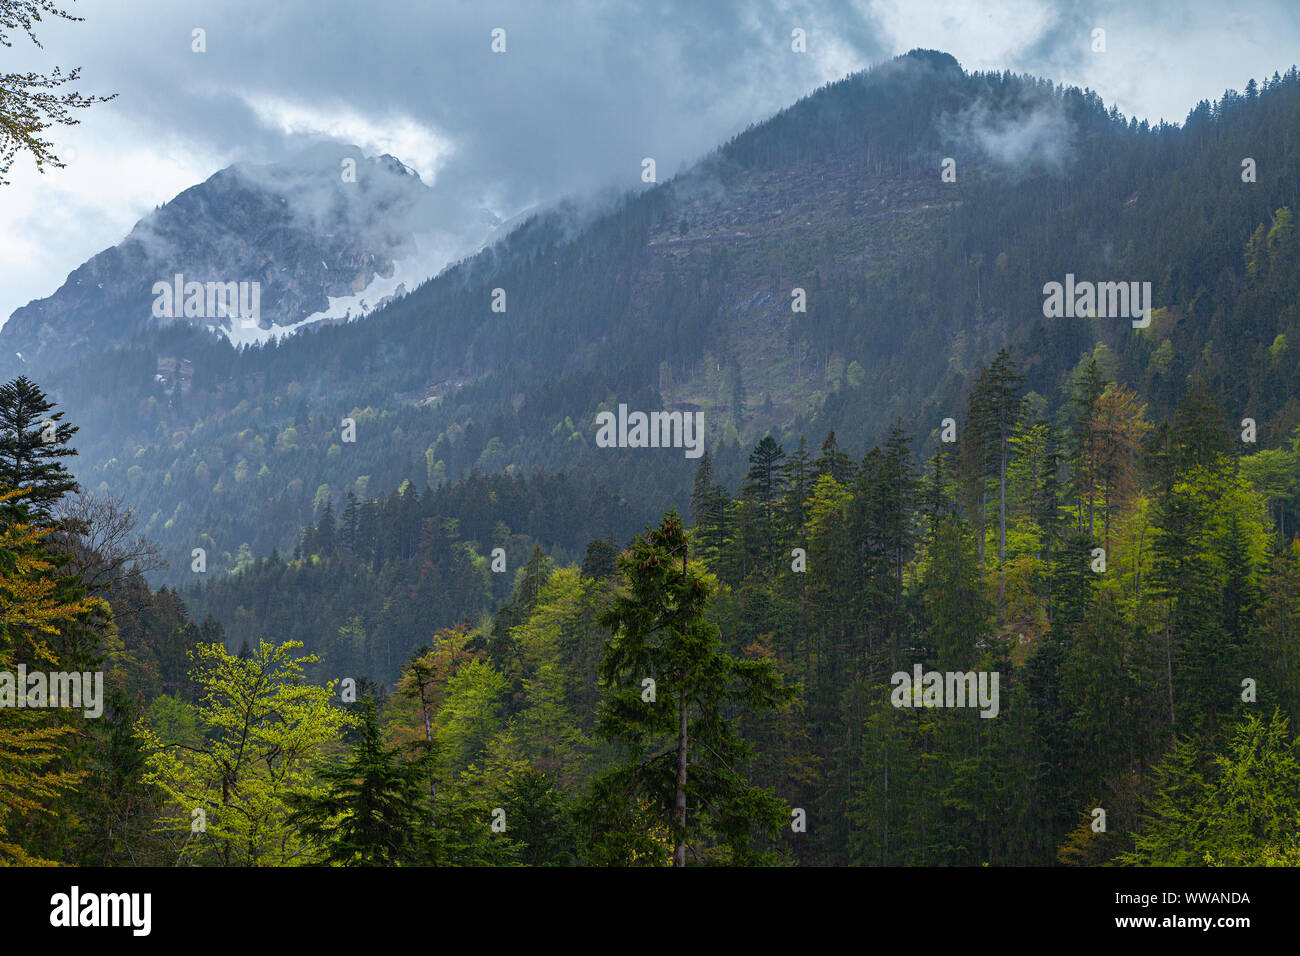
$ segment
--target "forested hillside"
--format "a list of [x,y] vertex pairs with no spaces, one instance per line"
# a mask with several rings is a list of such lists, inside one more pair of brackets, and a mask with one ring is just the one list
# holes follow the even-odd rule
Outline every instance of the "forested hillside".
[[[582,469],[555,479],[479,475],[420,494],[410,480],[399,494],[360,500],[351,491],[340,513],[324,498],[322,512],[299,541],[289,565],[278,552],[261,559],[246,549],[237,559],[242,575],[222,579],[190,595],[194,606],[224,622],[233,640],[254,642],[269,620],[313,649],[333,648],[337,642],[368,648],[325,654],[330,663],[354,662],[369,674],[391,676],[397,659],[423,640],[421,629],[474,620],[498,607],[534,544],[561,562],[576,560],[589,540],[605,537],[624,541],[639,509],[626,498],[616,501]],[[1244,412],[1231,414],[1217,404],[1215,393],[1224,386],[1225,376],[1212,370],[1215,353],[1203,349],[1188,391],[1216,403],[1215,421],[1244,434],[1250,419],[1250,441],[1237,443],[1247,453],[1260,488],[1269,494],[1280,534],[1294,534],[1298,521],[1283,505],[1297,478],[1286,449],[1300,423],[1300,378],[1286,332],[1277,332],[1269,349],[1258,349],[1259,373],[1251,377]],[[1062,380],[1062,385],[1041,394],[1026,387],[1027,408],[1058,426],[1069,415],[1075,379],[1084,374],[1115,383],[1147,408],[1161,404],[1152,395],[1171,395],[1172,343],[1196,327],[1161,310],[1127,352],[1148,355],[1147,374],[1125,383],[1126,358],[1099,342]],[[1260,340],[1279,327],[1294,329],[1300,257],[1290,210],[1284,208],[1249,238],[1241,254],[1241,278],[1229,312],[1248,328],[1248,316],[1277,315]],[[940,447],[941,419],[937,413],[917,439],[920,449]],[[487,556],[495,546],[505,548],[504,572],[491,573]],[[850,453],[833,430],[831,457]],[[710,456],[715,480],[737,487]],[[688,496],[678,493],[668,503],[685,510]],[[955,431],[959,405],[945,411]],[[781,439],[792,448],[809,438]],[[1029,368],[1043,364],[1030,357]]]
[[[20,376],[0,387],[0,675],[24,666],[105,676],[103,720],[55,708],[0,707],[0,862],[143,865],[588,865],[1300,866],[1300,236],[1300,74],[1293,70],[1196,108],[1181,126],[1132,123],[1091,93],[1010,74],[966,74],[949,55],[917,51],[817,91],[667,182],[642,188],[603,211],[553,210],[363,321],[308,331],[272,347],[238,351],[194,329],[158,329],[35,382]],[[703,414],[707,436],[698,459],[678,447],[611,447],[598,441],[597,415],[623,406]],[[1079,281],[1151,283],[1150,314],[1103,316],[1097,299],[1070,317],[1048,317],[1047,284]],[[158,381],[160,357],[187,374]]]
[[[102,514],[55,530],[53,556],[41,560],[45,503],[70,490],[57,465],[16,485],[37,491],[4,498],[11,510],[0,566],[6,645],[63,667],[105,666],[115,679],[109,719],[77,732],[56,716],[5,730],[23,744],[7,793],[36,793],[41,804],[6,803],[5,854],[70,862],[560,864],[768,863],[962,865],[1095,864],[1294,865],[1299,742],[1292,725],[1300,704],[1300,428],[1277,449],[1254,451],[1199,385],[1182,398],[1168,422],[1152,422],[1146,402],[1089,361],[1050,406],[1028,394],[1017,366],[1004,351],[978,375],[953,441],[920,462],[901,427],[856,461],[830,437],[817,451],[760,440],[738,489],[719,483],[706,456],[697,468],[689,529],[674,512],[624,546],[594,537],[578,565],[533,552],[498,612],[434,630],[435,616],[493,604],[490,570],[452,522],[436,520],[449,495],[398,495],[310,528],[291,564],[265,559],[238,577],[237,593],[266,600],[243,610],[285,633],[228,651],[211,623],[196,629],[172,593],[151,594],[128,565],[148,556],[122,536],[93,535]],[[930,671],[994,679],[966,704],[942,706],[942,684],[899,688],[899,678]],[[344,625],[300,652],[292,613],[312,622],[358,610]],[[426,512],[420,544],[378,543]],[[457,490],[467,516],[484,495],[476,480]],[[4,397],[40,410],[40,395],[21,383]],[[521,509],[534,487],[495,488]],[[401,653],[396,644],[423,623],[422,645]],[[460,555],[449,572],[426,557],[442,550]],[[690,781],[672,786],[679,755]],[[86,777],[87,758],[113,771]],[[399,580],[418,559],[418,582]],[[392,582],[374,601],[362,591]],[[364,793],[386,794],[379,810]]]
[[[240,351],[185,329],[162,329],[50,376],[42,382],[82,424],[80,478],[135,503],[172,565],[162,580],[189,584],[188,556],[205,535],[213,572],[235,567],[242,545],[258,557],[291,552],[302,527],[317,522],[328,499],[337,515],[351,490],[359,499],[487,471],[579,470],[636,504],[616,532],[624,538],[690,489],[690,462],[609,453],[594,446],[594,415],[617,404],[702,410],[716,468],[732,483],[744,475],[745,450],[769,430],[786,443],[831,430],[859,454],[901,416],[928,449],[940,419],[952,416],[978,367],[1004,345],[1022,362],[1032,389],[1049,396],[1099,342],[1108,345],[1117,377],[1143,392],[1159,415],[1168,415],[1193,374],[1228,412],[1255,418],[1269,442],[1290,433],[1298,414],[1286,401],[1297,372],[1294,229],[1282,208],[1296,209],[1300,80],[1293,70],[1196,108],[1182,126],[1149,127],[1122,117],[1092,94],[1021,76],[965,73],[946,55],[918,51],[820,90],[668,181],[627,196],[604,214],[553,211],[362,322],[302,333],[277,346]],[[1043,286],[1068,274],[1091,280],[1149,281],[1156,313],[1145,330],[1115,319],[1043,318]],[[158,374],[189,361],[183,385]],[[343,440],[343,418],[356,422],[356,443]],[[944,158],[955,161],[955,182],[941,180]],[[1243,160],[1254,161],[1254,181],[1243,182]]]

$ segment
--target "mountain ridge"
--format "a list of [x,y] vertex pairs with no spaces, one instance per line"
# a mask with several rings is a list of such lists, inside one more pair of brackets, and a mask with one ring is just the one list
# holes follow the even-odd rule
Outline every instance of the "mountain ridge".
[[[1214,350],[1264,355],[1280,334],[1296,336],[1294,309],[1254,313],[1229,337],[1223,330],[1245,289],[1244,246],[1257,227],[1292,235],[1274,216],[1296,197],[1297,147],[1282,134],[1300,115],[1295,69],[1250,99],[1236,95],[1195,107],[1184,126],[1148,127],[1106,108],[1095,94],[1013,74],[965,74],[949,56],[919,52],[823,88],[737,137],[677,178],[630,194],[575,229],[574,214],[550,209],[359,323],[310,329],[272,347],[237,352],[182,328],[157,330],[55,376],[50,387],[91,437],[83,455],[83,482],[147,502],[146,527],[179,556],[205,535],[221,568],[231,568],[242,545],[257,554],[289,549],[326,503],[483,472],[576,469],[638,505],[626,520],[632,528],[689,490],[693,470],[680,459],[640,459],[593,448],[593,416],[618,405],[703,409],[717,474],[732,483],[745,471],[745,447],[769,430],[787,444],[834,430],[847,447],[864,450],[901,417],[930,445],[942,419],[959,415],[973,372],[1003,346],[1030,357],[1025,369],[1038,395],[1051,397],[1081,359],[1102,350],[1110,369],[1167,409],[1190,376],[1208,378],[1226,409],[1250,409],[1280,435],[1294,417],[1294,351],[1280,350],[1249,377],[1214,368]],[[1042,315],[1042,287],[1072,271],[1100,277],[1151,279],[1159,309],[1147,331],[1103,319],[1049,320]],[[178,396],[153,382],[160,355],[193,363],[190,390]],[[1240,181],[1240,156],[1247,148],[1261,160],[1259,183]],[[348,416],[358,424],[360,448],[339,442],[339,422]],[[1171,187],[1187,179],[1215,184],[1203,197]],[[957,182],[941,180],[941,159],[956,156]],[[807,295],[807,312],[791,310],[795,288]],[[1278,272],[1267,295],[1284,298],[1285,281]],[[491,311],[497,288],[505,290],[506,312]],[[1069,130],[1063,145],[1042,131]]]
[[[281,163],[236,163],[183,191],[139,220],[122,240],[76,268],[53,294],[18,308],[0,330],[0,368],[37,374],[86,352],[119,345],[156,324],[183,319],[223,335],[237,345],[269,338],[308,322],[348,318],[336,301],[348,302],[361,313],[360,295],[380,285],[406,262],[411,287],[435,273],[444,262],[487,236],[498,220],[490,214],[438,196],[395,156],[366,157],[359,148],[323,144],[301,151]],[[170,283],[177,274],[197,283],[258,283],[260,310],[254,321],[237,323],[224,309],[193,315],[160,311],[158,283]],[[396,287],[372,293],[368,311]],[[412,271],[412,259],[426,262]]]

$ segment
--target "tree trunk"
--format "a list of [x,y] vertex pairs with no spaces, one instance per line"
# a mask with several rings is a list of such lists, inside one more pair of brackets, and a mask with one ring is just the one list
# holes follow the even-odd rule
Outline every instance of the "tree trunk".
[[685,790],[687,779],[687,700],[684,693],[679,702],[679,724],[675,807],[681,832],[675,848],[673,866],[684,867],[686,862],[685,828],[687,816],[686,794]]
[[[425,685],[420,683],[419,688],[422,715],[426,736],[426,741],[431,751],[432,743],[431,721],[429,707],[429,703],[426,699],[425,692]],[[430,795],[431,799],[436,799],[436,779],[431,771],[429,780],[430,786]]]
[[1000,439],[999,478],[999,569],[998,599],[999,605],[1003,599],[1005,588],[1006,518],[1006,487],[1007,455],[1006,440],[1005,436]]
[[884,785],[883,840],[883,851],[881,861],[881,866],[887,866],[889,858],[889,758],[888,739],[887,735],[884,742],[883,781]]
[[1006,537],[1006,491],[1007,453],[1005,437],[1001,439],[999,469],[999,562],[1000,566],[1005,565]]
[[1166,643],[1167,665],[1166,674],[1169,698],[1171,728],[1170,726],[1171,740],[1175,747],[1177,742],[1176,731],[1174,688],[1172,674],[1172,647],[1171,624],[1172,608],[1167,613],[1166,630],[1165,635]]

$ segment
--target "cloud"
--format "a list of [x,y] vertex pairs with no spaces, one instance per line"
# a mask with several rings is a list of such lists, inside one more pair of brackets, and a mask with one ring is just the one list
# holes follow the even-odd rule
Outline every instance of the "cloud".
[[945,143],[963,148],[973,146],[992,162],[999,172],[1017,178],[1023,174],[1044,171],[1059,172],[1066,162],[1073,129],[1060,99],[1039,88],[1029,93],[1028,101],[1015,103],[1001,109],[993,109],[986,100],[977,101],[959,112],[941,117],[938,122],[939,133]]
[[418,172],[426,184],[433,185],[438,171],[454,152],[454,145],[450,139],[412,117],[398,112],[377,118],[346,107],[332,109],[263,94],[251,96],[247,101],[260,122],[271,129],[278,129],[287,136],[313,138],[358,146],[368,155],[393,154]]
[[[268,162],[321,137],[355,143],[370,153],[390,152],[418,170],[426,182],[506,218],[529,206],[612,187],[635,187],[644,155],[671,171],[821,84],[887,55],[867,11],[783,0],[648,3],[580,2],[575,4],[386,2],[360,8],[343,0],[230,0],[222,3],[179,0],[103,1],[79,6],[84,24],[50,23],[41,36],[46,51],[24,51],[33,69],[58,63],[81,66],[86,91],[119,93],[117,102],[84,113],[81,127],[54,132],[59,147],[76,146],[83,164],[92,153],[99,171],[90,178],[71,167],[44,177],[24,176],[21,161],[4,202],[13,210],[17,191],[24,214],[0,219],[0,247],[12,254],[0,266],[0,318],[35,296],[46,295],[88,255],[120,239],[136,219],[183,188],[238,160]],[[809,51],[800,57],[788,48],[793,26],[809,30]],[[507,53],[491,53],[491,29],[506,29]],[[203,28],[207,52],[192,52],[191,34]]]
[[[640,159],[653,156],[662,177],[827,82],[917,46],[952,52],[966,69],[1014,69],[1091,87],[1127,112],[1179,120],[1197,100],[1290,65],[1297,47],[1297,17],[1286,0],[1183,4],[1006,0],[996,5],[942,0],[575,0],[571,3],[397,0],[358,6],[350,0],[85,0],[75,6],[86,22],[44,24],[41,51],[20,40],[6,56],[9,69],[81,66],[85,92],[120,94],[118,101],[82,113],[80,126],[53,131],[56,144],[79,151],[70,168],[37,177],[23,159],[14,166],[15,183],[0,194],[0,318],[35,296],[46,295],[87,256],[117,241],[149,209],[233,161],[270,162],[324,137],[399,156],[440,193],[507,219],[533,204],[639,185]],[[1108,29],[1108,53],[1092,54],[1087,46],[1093,24]],[[796,26],[807,32],[807,54],[793,53],[789,35]],[[507,51],[492,53],[491,30],[506,29]],[[206,53],[191,52],[191,34],[205,29]]]

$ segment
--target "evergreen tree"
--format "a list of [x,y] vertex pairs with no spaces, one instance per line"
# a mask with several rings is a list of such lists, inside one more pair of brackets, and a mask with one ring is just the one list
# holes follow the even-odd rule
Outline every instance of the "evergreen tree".
[[616,573],[618,549],[612,538],[608,539],[594,539],[587,544],[581,568],[582,576],[598,579],[608,578]]
[[78,454],[68,443],[78,427],[63,421],[63,411],[52,411],[54,406],[37,386],[24,376],[0,386],[0,489],[15,489],[20,492],[5,505],[7,514],[13,516],[18,505],[24,505],[32,519],[38,523],[49,522],[53,505],[66,494],[77,490],[77,484],[63,463],[63,459]]
[[785,458],[784,451],[771,435],[766,435],[756,446],[749,457],[750,467],[742,484],[741,494],[755,504],[760,520],[758,534],[762,549],[761,554],[766,557],[772,554],[775,528],[775,508],[784,491],[782,484],[782,464]]
[[806,440],[801,434],[797,450],[787,458],[782,467],[780,481],[784,491],[784,501],[780,516],[780,525],[782,530],[791,534],[798,533],[803,526],[806,517],[805,504],[811,493],[816,474],[815,468],[808,452]]
[[769,509],[783,491],[781,480],[781,467],[786,455],[779,445],[769,433],[755,447],[749,457],[750,467],[742,484],[741,494],[755,498],[765,509]]
[[[1021,421],[1025,407],[1023,394],[1024,380],[1004,347],[994,361],[980,376],[971,395],[965,434],[977,450],[978,477],[981,483],[991,469],[998,482],[998,560],[1000,569],[1004,569],[1006,558],[1007,507],[1006,503],[1007,469],[1010,456],[1010,440]],[[1000,577],[1000,583],[1005,581],[1004,572]]]
[[429,750],[408,760],[401,747],[385,747],[381,738],[377,705],[367,697],[359,707],[360,737],[347,760],[340,765],[323,767],[318,773],[327,790],[321,794],[303,793],[291,795],[287,802],[292,811],[288,821],[308,840],[320,848],[325,861],[338,866],[376,866],[421,863],[419,836],[428,818],[426,783],[434,757]]
[[691,500],[692,512],[700,555],[712,566],[717,562],[726,542],[728,523],[728,496],[724,487],[714,482],[714,471],[709,453],[706,449],[697,470]]
[[351,554],[355,554],[357,549],[359,524],[360,506],[354,493],[350,488],[347,493],[347,503],[339,523],[339,537],[341,546]]
[[821,475],[828,474],[838,482],[845,485],[853,480],[853,461],[839,446],[834,430],[831,429],[821,447],[820,456],[814,464],[817,474]]
[[[671,835],[673,866],[686,866],[688,851],[703,859],[714,840],[732,862],[754,862],[771,858],[752,846],[755,836],[771,839],[787,814],[774,793],[746,783],[738,769],[750,748],[734,733],[731,706],[775,707],[792,698],[769,661],[737,659],[721,651],[717,626],[705,618],[715,579],[689,560],[689,540],[676,513],[669,511],[658,527],[636,537],[619,562],[627,584],[600,619],[612,631],[600,672],[608,690],[598,724],[604,736],[626,747],[627,756],[597,785],[644,797],[652,817]],[[653,700],[649,699],[646,678],[655,681]]]
[[1083,529],[1086,516],[1086,529],[1089,534],[1093,532],[1095,508],[1095,487],[1090,480],[1090,463],[1096,459],[1095,446],[1096,434],[1092,426],[1096,402],[1106,387],[1095,357],[1091,355],[1078,372],[1072,385],[1067,406],[1069,418],[1067,437],[1066,457],[1071,466],[1072,486],[1078,528]]

